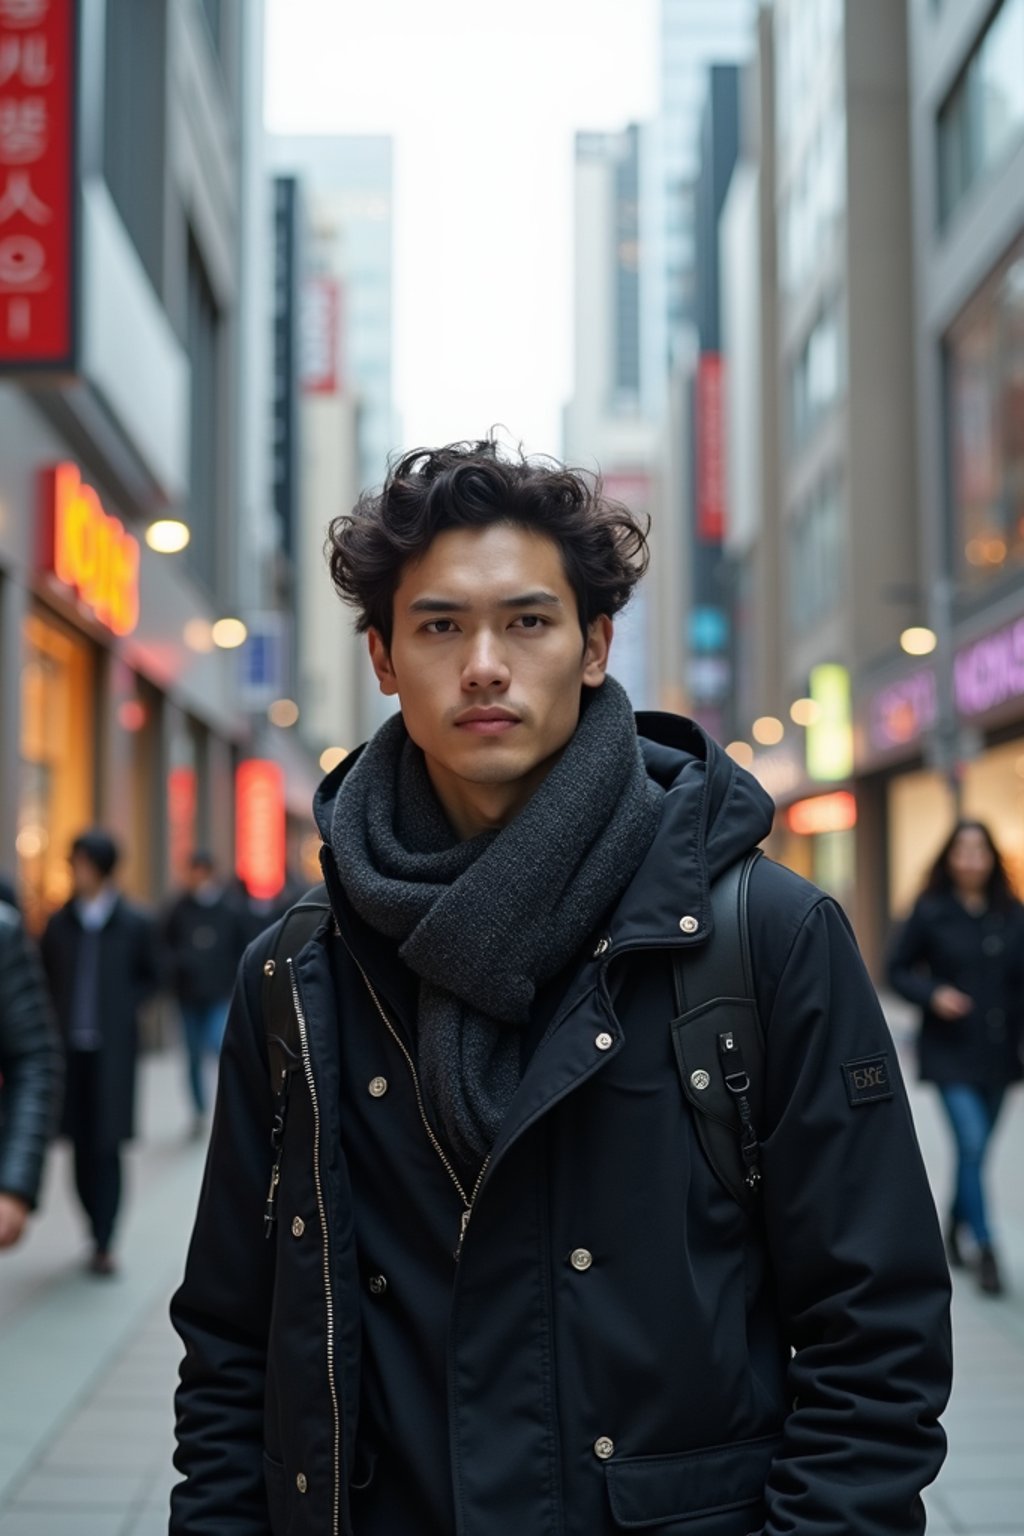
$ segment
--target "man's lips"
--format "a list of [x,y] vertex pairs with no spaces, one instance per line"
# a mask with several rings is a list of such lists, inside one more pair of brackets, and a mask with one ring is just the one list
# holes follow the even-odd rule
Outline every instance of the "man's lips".
[[495,736],[504,734],[520,723],[519,717],[509,711],[499,708],[491,709],[483,708],[466,712],[455,720],[456,727],[469,733],[485,736]]

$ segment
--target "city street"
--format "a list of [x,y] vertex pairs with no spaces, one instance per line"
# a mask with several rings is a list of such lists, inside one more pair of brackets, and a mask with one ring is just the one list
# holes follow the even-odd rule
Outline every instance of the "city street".
[[[123,1271],[114,1282],[99,1282],[82,1272],[86,1249],[68,1191],[69,1171],[63,1147],[49,1170],[45,1208],[25,1246],[0,1261],[0,1530],[0,1536],[165,1536],[172,1441],[172,1394],[179,1348],[167,1321],[167,1301],[179,1276],[202,1166],[202,1147],[186,1140],[187,1118],[180,1063],[173,1055],[157,1055],[145,1063],[143,1114],[146,1140],[132,1152],[128,1209],[121,1247]],[[1020,1427],[1024,1420],[1024,1185],[1016,1174],[1024,1160],[1024,1094],[1012,1096],[996,1149],[994,1175],[999,1227],[1013,1294],[998,1302],[980,1296],[969,1279],[958,1278],[955,1305],[957,1384],[947,1422],[951,1451],[940,1481],[928,1495],[930,1536],[1024,1536],[1024,1468],[1020,1456]],[[915,1110],[929,1166],[944,1191],[949,1162],[943,1131],[930,1094],[915,1091]]]

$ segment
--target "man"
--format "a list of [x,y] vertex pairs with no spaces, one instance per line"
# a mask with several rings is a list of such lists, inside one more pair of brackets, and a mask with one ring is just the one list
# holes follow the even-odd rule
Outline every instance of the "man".
[[[920,1491],[940,1467],[945,1440],[937,1421],[949,1389],[948,1272],[890,1038],[842,913],[826,896],[762,857],[750,875],[749,926],[757,1004],[766,1032],[758,1205],[746,1210],[716,1181],[672,1049],[673,963],[712,945],[708,884],[755,849],[772,823],[768,797],[692,723],[664,715],[634,717],[607,671],[614,622],[646,563],[644,530],[578,474],[479,443],[410,454],[331,531],[331,573],[342,596],[355,604],[381,688],[402,710],[325,781],[315,802],[331,913],[301,952],[276,958],[273,934],[247,952],[229,1023],[207,1173],[184,1280],[171,1311],[187,1349],[180,1374],[173,1536],[475,1536],[609,1536],[622,1528],[692,1536],[876,1536],[924,1530]],[[274,964],[286,962],[300,1045],[278,1158],[260,986]]]
[[73,894],[69,902],[52,916],[43,934],[42,955],[67,1053],[67,1089],[62,1130],[73,1142],[76,1190],[90,1225],[93,1249],[88,1268],[100,1278],[117,1273],[111,1243],[121,1199],[121,1145],[133,1135],[137,1045],[137,1015],[140,1004],[156,989],[159,980],[153,924],[119,895],[114,879],[119,854],[117,846],[107,832],[95,828],[76,837],[70,852]]
[[190,858],[187,888],[169,909],[164,928],[164,940],[170,956],[174,989],[179,1003],[187,1054],[189,1087],[194,1116],[193,1135],[203,1134],[207,1103],[204,1069],[206,1059],[218,1060],[235,976],[244,947],[243,913],[217,878],[212,855],[197,849]]
[[36,953],[24,930],[19,913],[9,900],[12,894],[4,883],[0,888],[0,1249],[12,1247],[22,1238],[29,1215],[36,1205],[46,1149],[55,1127],[60,1103],[63,1073],[62,1060],[49,997]]

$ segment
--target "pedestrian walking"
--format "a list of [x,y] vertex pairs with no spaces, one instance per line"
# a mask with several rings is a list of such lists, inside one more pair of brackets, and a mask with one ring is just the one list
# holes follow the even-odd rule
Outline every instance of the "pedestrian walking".
[[1013,895],[1001,855],[987,826],[979,821],[958,821],[938,856],[921,895],[894,943],[888,972],[892,988],[922,1009],[918,1046],[920,1077],[936,1084],[954,1140],[957,1163],[954,1192],[945,1227],[947,1255],[953,1267],[965,1263],[964,1237],[974,1241],[978,1284],[985,1293],[998,1296],[1005,1286],[992,1234],[984,1176],[991,1140],[1009,1085],[1022,1076],[1021,1047],[1024,1028],[1024,908]]
[[98,828],[77,836],[70,851],[74,895],[48,922],[42,939],[42,955],[67,1053],[67,1087],[62,1128],[73,1144],[76,1190],[90,1225],[93,1247],[89,1268],[100,1277],[116,1273],[111,1247],[122,1193],[121,1145],[133,1136],[139,1006],[158,987],[159,975],[154,926],[150,918],[125,900],[114,882],[119,850],[110,835]]
[[173,903],[164,922],[163,938],[169,957],[173,988],[179,1006],[187,1055],[189,1093],[193,1112],[193,1135],[198,1137],[205,1133],[207,1094],[204,1073],[207,1062],[218,1060],[237,968],[246,944],[245,914],[217,875],[212,855],[199,849],[190,858],[187,888]]
[[38,1197],[46,1148],[56,1129],[62,1094],[63,1064],[50,998],[36,951],[24,929],[18,910],[6,900],[0,900],[0,1249],[11,1247],[20,1240]]
[[326,885],[248,951],[228,1026],[207,1166],[187,1267],[171,1311],[183,1344],[170,1536],[439,1536],[610,1535],[623,1529],[733,1536],[759,1530],[909,1536],[925,1529],[920,1492],[940,1467],[950,1370],[948,1269],[889,1033],[843,914],[827,896],[755,851],[772,826],[766,793],[693,723],[669,715],[635,715],[607,670],[614,623],[646,565],[645,528],[582,473],[503,453],[490,441],[410,454],[330,532],[333,581],[357,610],[380,686],[402,709],[322,783],[315,805]]

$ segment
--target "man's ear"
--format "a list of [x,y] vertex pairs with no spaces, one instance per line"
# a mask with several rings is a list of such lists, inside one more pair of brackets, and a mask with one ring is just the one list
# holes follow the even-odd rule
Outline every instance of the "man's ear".
[[584,653],[582,683],[589,687],[597,687],[603,684],[607,669],[614,628],[611,618],[606,615],[599,615],[588,627]]
[[370,658],[381,692],[386,696],[395,696],[398,692],[397,679],[393,668],[389,649],[380,633],[374,629],[368,631],[368,645]]

